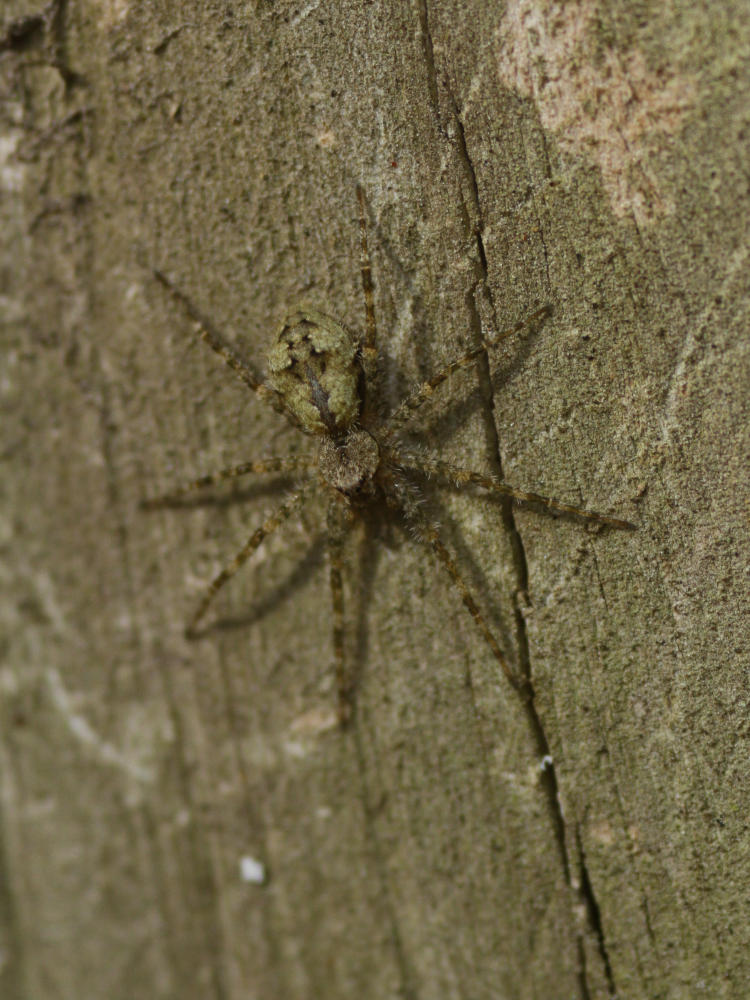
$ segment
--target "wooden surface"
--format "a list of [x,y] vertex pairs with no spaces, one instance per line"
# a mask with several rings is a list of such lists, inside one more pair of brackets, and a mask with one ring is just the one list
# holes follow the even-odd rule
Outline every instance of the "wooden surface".
[[[484,2],[95,4],[85,0],[36,10],[23,1],[4,5],[0,76],[0,309],[3,336],[0,507],[0,994],[3,1000],[253,998],[742,998],[750,993],[748,962],[748,359],[748,162],[750,21],[746,5]],[[359,674],[357,723],[345,734],[336,729],[323,505],[315,501],[267,543],[216,604],[225,626],[189,643],[182,631],[205,585],[282,497],[289,484],[247,485],[186,509],[143,513],[138,500],[222,465],[311,447],[219,364],[150,273],[161,267],[259,369],[278,320],[301,300],[364,330],[355,188],[366,192],[385,403],[392,408],[414,382],[548,302],[549,320],[489,352],[414,421],[415,437],[442,459],[503,475],[513,484],[636,521],[637,532],[600,531],[428,484],[429,508],[514,666],[532,680],[534,704],[521,706],[443,572],[390,512],[377,509],[354,530],[347,552],[347,650]]]

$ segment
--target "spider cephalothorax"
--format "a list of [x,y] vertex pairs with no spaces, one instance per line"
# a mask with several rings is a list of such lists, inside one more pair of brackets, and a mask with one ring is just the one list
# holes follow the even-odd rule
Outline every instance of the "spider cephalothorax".
[[[362,258],[361,271],[366,310],[366,333],[360,340],[333,318],[314,309],[300,308],[289,314],[278,329],[268,356],[269,377],[265,383],[223,340],[174,283],[158,270],[155,275],[200,327],[200,335],[262,400],[289,418],[298,429],[320,440],[317,459],[294,456],[250,461],[204,476],[169,494],[143,503],[148,508],[164,507],[191,491],[250,473],[286,473],[300,476],[300,485],[250,537],[234,558],[212,581],[186,629],[193,637],[213,598],[270,533],[278,528],[316,487],[329,489],[328,542],[333,621],[333,641],[341,723],[348,721],[353,704],[352,679],[345,662],[342,548],[348,523],[355,508],[382,497],[390,507],[401,512],[413,535],[429,545],[450,577],[473,620],[511,685],[528,697],[528,683],[514,673],[436,526],[427,520],[421,508],[419,493],[409,476],[428,475],[458,488],[469,485],[576,518],[618,528],[632,528],[630,523],[510,486],[494,477],[404,452],[397,443],[396,433],[453,372],[469,366],[485,354],[488,344],[481,344],[444,367],[412,392],[384,421],[379,419],[376,406],[377,370],[376,332],[363,191],[358,188]],[[546,305],[523,321],[495,336],[492,345],[549,313]]]
[[365,495],[372,495],[374,491],[374,479],[380,464],[380,451],[377,441],[367,430],[354,429],[349,431],[341,441],[326,439],[322,442],[318,457],[319,470],[324,480],[331,486],[350,499]]

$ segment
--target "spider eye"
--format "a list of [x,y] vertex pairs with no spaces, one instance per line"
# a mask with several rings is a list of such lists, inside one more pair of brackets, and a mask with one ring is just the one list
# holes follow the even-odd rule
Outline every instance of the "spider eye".
[[313,310],[299,310],[286,318],[277,332],[274,343],[268,355],[270,385],[282,396],[288,409],[298,418],[305,430],[314,433],[341,436],[359,417],[362,404],[360,389],[362,377],[357,341],[333,318]]

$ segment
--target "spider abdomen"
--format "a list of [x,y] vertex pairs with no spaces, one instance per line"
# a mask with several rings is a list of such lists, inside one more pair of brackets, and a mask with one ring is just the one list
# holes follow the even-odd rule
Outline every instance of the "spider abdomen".
[[358,342],[335,319],[318,311],[301,309],[286,317],[278,330],[268,357],[270,385],[283,397],[286,406],[308,433],[341,436],[358,420],[362,406],[361,388],[363,379]]

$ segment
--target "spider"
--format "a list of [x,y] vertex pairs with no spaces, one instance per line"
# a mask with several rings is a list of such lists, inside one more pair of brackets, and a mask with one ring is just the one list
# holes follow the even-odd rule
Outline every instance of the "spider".
[[527,700],[531,695],[529,681],[515,674],[437,528],[423,513],[421,493],[413,481],[414,474],[428,475],[458,488],[471,486],[576,519],[626,530],[634,527],[631,523],[511,486],[498,478],[407,453],[396,436],[439,387],[454,373],[473,364],[490,347],[550,313],[549,305],[441,368],[406,397],[385,420],[377,413],[378,361],[373,287],[367,237],[365,195],[357,186],[361,252],[360,268],[366,318],[364,338],[357,338],[333,317],[306,307],[289,313],[278,328],[268,355],[268,377],[265,381],[229,347],[183,292],[161,270],[154,269],[154,276],[197,326],[201,339],[224,360],[255,394],[300,430],[318,440],[317,457],[275,457],[249,461],[200,477],[167,494],[142,501],[142,507],[150,510],[167,507],[194,491],[249,474],[300,474],[300,484],[250,536],[241,549],[210,583],[184,632],[192,639],[216,595],[269,535],[280,527],[318,486],[328,491],[327,526],[334,652],[339,721],[343,727],[351,720],[354,704],[353,682],[344,656],[343,548],[348,524],[362,506],[384,499],[389,507],[400,512],[415,536],[429,546],[452,581],[472,619],[514,690]]

